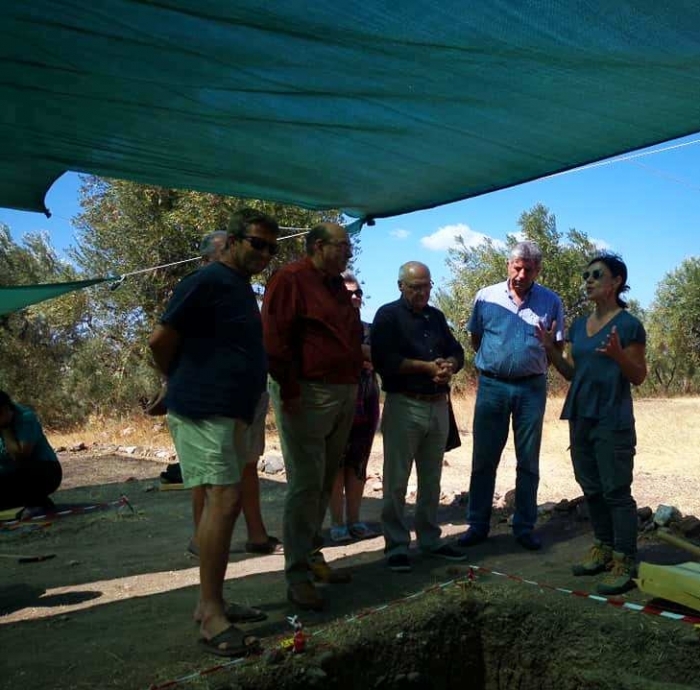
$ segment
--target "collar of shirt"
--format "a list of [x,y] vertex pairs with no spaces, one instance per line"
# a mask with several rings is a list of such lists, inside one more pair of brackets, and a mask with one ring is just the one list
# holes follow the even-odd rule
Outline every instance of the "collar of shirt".
[[414,311],[406,299],[402,294],[400,298],[400,303],[403,308],[410,313],[415,316],[420,316],[425,318],[429,317],[430,308],[428,304],[419,312]]
[[339,287],[344,287],[344,282],[342,277],[340,274],[336,275],[331,275],[320,269],[315,265],[311,257],[307,255],[303,260],[307,268],[316,272],[320,277],[321,281],[333,291],[333,292],[338,291]]
[[[521,299],[521,303],[517,308],[522,308],[526,304],[530,298],[535,288],[536,283],[534,281],[531,286],[525,294]],[[505,280],[505,290],[508,297],[515,305],[515,301],[513,297],[514,292],[511,288],[510,283],[510,279]]]

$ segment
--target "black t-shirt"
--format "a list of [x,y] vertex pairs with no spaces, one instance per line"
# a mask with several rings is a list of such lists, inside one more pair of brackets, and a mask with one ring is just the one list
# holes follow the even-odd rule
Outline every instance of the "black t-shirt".
[[166,401],[168,408],[181,415],[196,419],[217,416],[238,418],[250,423],[260,397],[266,386],[267,360],[263,345],[261,316],[255,294],[248,279],[223,263],[215,262],[185,277],[177,286],[160,322],[177,330],[182,337],[180,350],[169,374]]

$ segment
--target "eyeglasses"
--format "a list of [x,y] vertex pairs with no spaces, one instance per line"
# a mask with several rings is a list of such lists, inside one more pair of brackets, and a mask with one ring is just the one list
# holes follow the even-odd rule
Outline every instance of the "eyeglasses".
[[590,277],[594,280],[598,280],[605,275],[603,269],[595,269],[591,271],[586,270],[582,274],[583,281],[587,281]]
[[434,285],[433,281],[429,281],[428,283],[408,283],[402,282],[403,286],[408,289],[415,292],[422,291],[430,290]]
[[351,296],[356,296],[361,298],[363,295],[363,291],[361,288],[357,288],[357,289],[349,291],[347,292],[349,292]]
[[277,255],[279,251],[279,246],[277,242],[269,242],[262,238],[250,235],[245,235],[241,238],[248,241],[253,249],[261,252],[266,248],[271,257]]
[[352,247],[351,246],[350,242],[346,241],[335,241],[327,240],[322,242],[324,243],[322,244],[330,245],[343,248],[345,249],[349,249]]

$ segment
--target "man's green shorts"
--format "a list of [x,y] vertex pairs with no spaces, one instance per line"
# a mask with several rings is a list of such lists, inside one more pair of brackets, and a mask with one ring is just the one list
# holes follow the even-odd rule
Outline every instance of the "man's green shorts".
[[181,467],[184,486],[188,488],[205,485],[232,485],[240,483],[244,466],[249,462],[256,462],[264,450],[265,436],[265,420],[269,399],[268,394],[264,393],[257,407],[253,422],[250,426],[238,419],[220,416],[201,419],[192,419],[168,410],[167,421]]

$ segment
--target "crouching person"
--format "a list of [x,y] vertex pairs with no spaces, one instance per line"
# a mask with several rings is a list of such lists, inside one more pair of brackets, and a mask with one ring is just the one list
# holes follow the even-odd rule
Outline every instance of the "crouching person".
[[17,519],[27,519],[54,511],[55,507],[50,497],[59,487],[62,479],[62,469],[55,452],[47,440],[37,416],[30,408],[20,405],[13,401],[5,391],[0,390],[0,510],[23,506],[17,515]]

